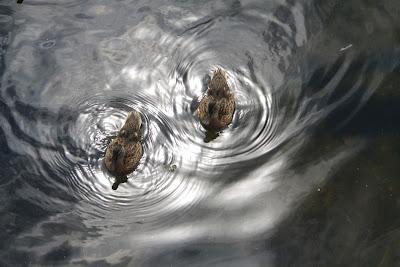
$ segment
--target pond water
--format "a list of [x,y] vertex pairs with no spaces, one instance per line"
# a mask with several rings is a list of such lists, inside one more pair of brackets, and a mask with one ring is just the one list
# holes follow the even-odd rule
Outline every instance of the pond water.
[[[394,266],[400,263],[399,243],[400,237],[400,124],[400,4],[395,0],[369,1],[357,0],[299,1],[295,0],[139,1],[25,0],[23,4],[0,0],[0,145],[0,266]],[[115,179],[105,171],[103,163],[105,148],[134,108],[142,113],[144,154],[139,166],[117,190],[111,189]],[[233,123],[213,140],[208,140],[194,113],[216,67],[224,69],[237,101]]]

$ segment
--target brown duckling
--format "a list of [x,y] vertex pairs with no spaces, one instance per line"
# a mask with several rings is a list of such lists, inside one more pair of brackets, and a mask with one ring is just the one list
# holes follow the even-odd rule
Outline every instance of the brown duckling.
[[226,127],[232,122],[233,116],[235,109],[235,100],[234,96],[229,87],[227,81],[224,71],[218,68],[218,69],[214,71],[213,76],[208,86],[208,89],[206,94],[200,102],[197,112],[199,118],[202,125],[206,130],[213,131],[220,131]]
[[143,154],[143,150],[142,145],[140,141],[141,135],[140,130],[142,122],[139,112],[134,111],[129,113],[124,126],[120,130],[118,134],[107,147],[105,155],[105,166],[110,172],[118,177],[122,177],[134,171],[138,165],[141,158]]

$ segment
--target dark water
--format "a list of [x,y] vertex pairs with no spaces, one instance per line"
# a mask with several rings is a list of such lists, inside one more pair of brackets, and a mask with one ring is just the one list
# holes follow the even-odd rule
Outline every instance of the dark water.
[[[219,1],[139,1],[25,0],[22,5],[3,0],[0,4],[1,84],[0,107],[0,266],[400,266],[400,124],[400,3],[396,0],[370,1],[355,0],[299,1],[294,0],[256,1],[223,0]],[[115,192],[111,187],[115,179],[105,172],[102,163],[105,148],[133,108],[139,110],[144,118],[144,155],[140,165]],[[225,69],[237,100],[237,109],[232,125],[211,142],[204,143],[205,135],[193,113],[216,66]]]

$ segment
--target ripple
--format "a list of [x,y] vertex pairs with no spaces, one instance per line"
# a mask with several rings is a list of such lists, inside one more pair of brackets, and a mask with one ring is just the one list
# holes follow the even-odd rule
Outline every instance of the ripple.
[[[43,158],[59,175],[63,175],[67,180],[70,190],[76,199],[80,199],[79,210],[81,216],[89,219],[108,218],[104,221],[104,225],[120,224],[126,222],[138,222],[152,224],[164,223],[175,218],[173,214],[177,213],[184,214],[183,210],[188,209],[203,197],[201,187],[206,184],[192,177],[193,174],[183,168],[183,155],[179,153],[178,142],[173,130],[178,126],[157,108],[155,100],[139,94],[134,97],[115,97],[115,91],[112,97],[101,95],[92,95],[85,97],[80,97],[75,103],[74,114],[70,116],[59,126],[57,138],[64,150],[55,154],[48,151]],[[129,175],[127,183],[122,183],[115,192],[111,187],[115,179],[105,170],[103,162],[104,152],[109,142],[123,124],[128,113],[135,108],[143,115],[143,138],[144,154],[136,171]],[[174,163],[177,167],[177,171],[171,172],[169,167]],[[85,153],[76,153],[81,150]],[[121,218],[120,213],[125,214]]]
[[[174,116],[178,118],[182,135],[190,142],[183,143],[184,151],[192,151],[192,155],[185,157],[194,161],[189,164],[194,164],[203,170],[212,169],[218,173],[216,166],[219,166],[220,170],[229,165],[253,159],[265,154],[274,149],[282,141],[276,141],[279,136],[275,131],[279,122],[275,114],[276,107],[270,86],[261,84],[254,78],[254,74],[251,69],[236,66],[231,60],[225,65],[211,63],[219,60],[225,62],[225,58],[218,58],[219,55],[213,52],[224,46],[229,47],[227,43],[231,40],[220,40],[220,42],[213,42],[212,46],[201,38],[197,37],[180,40],[176,46],[173,59],[175,65],[172,69],[177,70],[170,74],[172,80],[176,80],[171,94],[178,96],[173,101]],[[222,131],[216,139],[210,142],[205,142],[205,131],[194,114],[195,109],[206,91],[208,82],[211,78],[213,70],[219,67],[224,69],[227,75],[228,82],[236,98],[236,109],[232,124],[226,129]],[[200,33],[206,35],[216,29],[216,25],[205,28],[207,29]],[[201,160],[197,159],[201,153]]]
[[0,14],[0,26],[3,31],[10,30],[8,29],[12,26],[13,20],[13,18],[12,17],[8,15]]
[[[9,46],[10,54],[3,59],[8,72],[1,84],[13,83],[1,93],[0,112],[2,147],[7,153],[2,160],[2,167],[12,179],[1,177],[0,187],[37,206],[60,215],[43,219],[43,222],[59,221],[62,226],[71,227],[63,218],[70,216],[97,234],[90,242],[83,242],[86,233],[78,241],[84,249],[82,254],[91,256],[101,250],[103,254],[111,255],[108,239],[115,242],[117,251],[123,242],[137,241],[137,245],[182,243],[211,237],[218,241],[245,239],[265,233],[278,224],[315,185],[324,183],[332,169],[350,156],[352,148],[330,153],[321,152],[321,160],[310,161],[299,170],[292,166],[295,158],[301,158],[308,150],[303,150],[318,124],[347,104],[345,118],[335,118],[334,122],[349,120],[368,99],[380,83],[391,62],[390,58],[380,59],[380,54],[370,48],[362,54],[359,42],[348,37],[315,32],[308,25],[318,28],[318,23],[305,17],[307,6],[299,3],[245,3],[226,1],[203,3],[195,7],[186,3],[156,11],[150,6],[124,6],[124,1],[112,1],[96,6],[71,0],[40,9],[41,21],[31,15],[19,22],[19,33]],[[116,179],[104,168],[103,158],[107,146],[123,124],[128,113],[135,109],[142,113],[144,154],[137,169],[115,190],[111,189]],[[195,115],[196,108],[205,93],[213,72],[218,67],[226,71],[229,84],[236,98],[236,109],[232,123],[210,141]],[[40,49],[51,49],[57,44],[56,40],[36,40],[50,31],[57,37],[57,28],[73,33],[66,36],[61,49],[37,56],[31,45],[38,45]],[[0,16],[0,26],[8,29],[13,22],[10,16]],[[43,25],[46,18],[52,18],[52,24]],[[49,71],[40,71],[43,64]],[[59,15],[52,14],[56,10],[62,10]],[[379,29],[373,23],[368,28]],[[42,250],[34,255],[45,255]],[[45,7],[48,1],[39,1]],[[37,233],[36,240],[44,238]],[[338,25],[334,29],[347,29]],[[138,16],[121,16],[132,13]]]
[[[116,225],[130,227],[136,223],[158,228],[175,222],[199,206],[202,201],[215,192],[223,181],[217,179],[233,166],[241,166],[271,153],[280,145],[287,141],[291,136],[282,125],[296,123],[297,117],[279,114],[280,100],[274,92],[276,84],[265,79],[256,59],[258,46],[253,43],[242,43],[245,47],[228,45],[235,40],[240,42],[247,38],[256,38],[250,29],[241,40],[237,40],[238,24],[211,18],[184,32],[177,38],[163,32],[152,19],[145,19],[143,24],[130,29],[124,34],[100,42],[98,49],[107,61],[120,66],[114,69],[113,75],[105,86],[105,90],[91,89],[70,97],[66,110],[61,110],[47,126],[48,130],[39,123],[30,127],[42,127],[37,130],[40,143],[48,144],[39,150],[41,160],[46,167],[41,170],[46,175],[46,182],[76,200],[76,213],[92,225],[107,227]],[[115,179],[104,169],[103,158],[106,147],[123,124],[128,113],[134,109],[138,110],[143,116],[143,140],[144,154],[136,171],[129,175],[126,183],[120,184],[118,190],[111,190]],[[237,101],[233,123],[220,133],[218,137],[210,142],[205,142],[205,132],[193,112],[204,94],[213,71],[217,67],[224,69]],[[280,74],[278,67],[270,66],[271,72]],[[221,28],[225,28],[227,35],[220,35]],[[170,171],[170,165],[176,165],[176,171]],[[196,31],[195,36],[189,36],[191,31]],[[215,41],[209,43],[209,37]]]
[[111,62],[118,64],[124,65],[128,62],[131,55],[131,53],[129,49],[129,45],[127,41],[123,39],[112,39],[104,42],[100,45],[100,50],[101,54],[108,58]]
[[[205,135],[206,131],[201,127],[198,120],[193,113],[189,96],[185,98],[187,101],[182,105],[179,100],[174,102],[176,113],[181,122],[182,134],[187,137],[188,141],[186,150],[193,151],[192,147],[196,147],[202,150],[202,162],[207,158],[211,160],[210,164],[214,165],[227,165],[257,157],[261,153],[267,153],[269,148],[259,149],[266,144],[271,145],[270,139],[273,134],[273,123],[274,119],[272,109],[272,102],[271,95],[265,92],[253,82],[237,72],[237,73],[226,71],[230,85],[236,98],[236,109],[232,124],[226,129],[222,131],[216,139],[210,142],[205,142]],[[201,81],[200,73],[187,69],[183,75],[187,81],[181,81],[176,88],[176,94],[180,95],[187,91],[191,91],[198,94],[193,98],[197,99],[195,106],[203,95],[204,89],[196,92],[195,88],[202,88]],[[185,88],[185,83],[194,87],[190,88]],[[202,166],[207,169],[210,166]],[[210,71],[209,76],[213,75]]]
[[39,43],[39,47],[42,49],[49,49],[55,46],[56,44],[56,40],[47,40]]

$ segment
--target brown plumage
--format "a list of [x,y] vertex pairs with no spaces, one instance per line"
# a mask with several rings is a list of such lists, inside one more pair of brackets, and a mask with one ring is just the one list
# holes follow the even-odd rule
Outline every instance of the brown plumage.
[[129,113],[129,114],[124,125],[119,132],[117,137],[113,139],[111,143],[107,146],[105,157],[105,165],[108,170],[113,174],[120,176],[124,176],[134,171],[138,165],[141,158],[143,154],[143,150],[142,145],[140,141],[141,136],[140,129],[142,121],[140,115],[137,111],[134,111]]
[[223,129],[229,125],[232,121],[235,108],[235,101],[234,96],[229,87],[226,78],[225,73],[219,68],[213,72],[213,76],[209,84],[208,89],[206,94],[201,101],[197,110],[198,116],[202,125],[206,130],[215,131],[219,131]]

